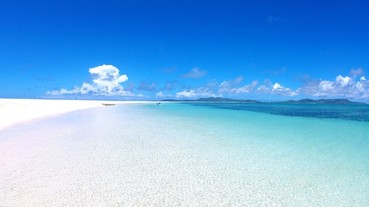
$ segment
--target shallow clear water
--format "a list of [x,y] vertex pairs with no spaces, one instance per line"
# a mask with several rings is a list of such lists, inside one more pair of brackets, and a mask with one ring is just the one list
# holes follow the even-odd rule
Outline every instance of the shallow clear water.
[[[257,105],[241,110],[239,106],[222,104],[216,105],[163,104],[159,105],[125,105],[88,110],[77,112],[24,124],[0,132],[0,206],[43,206],[63,204],[73,205],[146,206],[301,206],[369,206],[369,122],[353,118],[321,117],[317,118],[299,108],[284,106],[280,108],[293,114],[292,116],[275,112],[277,107],[270,111]],[[337,110],[349,114],[354,114],[357,108],[346,106],[344,110],[338,106]],[[296,113],[309,115],[296,117]]]
[[[271,183],[278,181],[279,189],[283,186],[290,190],[291,195],[295,195],[297,200],[311,199],[309,205],[317,206],[354,206],[358,203],[368,205],[369,183],[369,117],[367,105],[304,105],[282,104],[213,104],[180,104],[163,106],[160,110],[172,116],[185,117],[191,120],[192,126],[198,131],[207,131],[214,141],[218,141],[223,146],[241,154],[238,155],[251,163],[247,165],[251,168],[257,166],[259,174],[269,178]],[[294,204],[302,204],[298,202]]]

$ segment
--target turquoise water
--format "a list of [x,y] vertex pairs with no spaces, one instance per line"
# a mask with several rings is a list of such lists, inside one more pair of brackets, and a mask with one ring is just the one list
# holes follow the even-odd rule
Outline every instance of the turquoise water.
[[[357,119],[354,114],[361,110],[365,110],[365,106],[315,106],[314,110],[295,105],[253,105],[210,104],[203,105],[165,103],[160,105],[149,104],[131,105],[126,104],[76,112],[20,125],[0,132],[0,196],[0,206],[33,206],[64,205],[153,206],[349,206],[369,206],[369,122],[362,118]],[[324,116],[313,116],[311,111],[325,111]]]
[[277,115],[292,116],[306,117],[321,118],[331,118],[348,120],[363,121],[369,121],[369,105],[365,104],[299,104],[277,103],[197,103],[192,105],[200,106],[204,106],[216,108],[235,110],[250,111],[273,114]]
[[260,173],[268,172],[271,184],[277,180],[279,185],[290,189],[290,193],[302,201],[306,199],[312,199],[308,206],[369,206],[369,154],[369,105],[305,105],[283,104],[201,104],[182,104],[166,105],[157,110],[165,113],[169,116],[182,117],[189,121],[193,131],[202,132],[207,131],[207,137],[211,137],[220,144],[222,148],[227,148],[238,153],[240,157],[250,162],[248,164],[250,168],[256,167]]

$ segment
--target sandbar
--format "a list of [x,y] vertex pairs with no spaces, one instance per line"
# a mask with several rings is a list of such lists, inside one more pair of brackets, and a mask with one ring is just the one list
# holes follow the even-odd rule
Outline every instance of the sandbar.
[[56,115],[79,110],[92,108],[97,107],[104,107],[103,103],[108,104],[136,103],[145,103],[138,101],[112,101],[90,100],[57,100],[35,99],[0,99],[0,130],[7,128],[16,124],[48,116]]

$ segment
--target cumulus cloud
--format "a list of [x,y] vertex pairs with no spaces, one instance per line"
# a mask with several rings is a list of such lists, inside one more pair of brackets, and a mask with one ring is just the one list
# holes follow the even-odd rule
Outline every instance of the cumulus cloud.
[[299,89],[295,90],[295,91],[289,88],[287,88],[283,86],[277,82],[273,85],[273,86],[271,90],[273,94],[278,94],[286,96],[295,96],[299,94]]
[[326,80],[322,80],[316,81],[314,80],[307,83],[302,89],[305,94],[313,96],[326,97],[341,97],[359,99],[369,98],[369,81],[363,76],[359,77],[361,78],[355,77],[359,74],[362,74],[362,72],[357,71],[353,73],[351,70],[351,74],[353,74],[353,77],[338,75],[334,81]]
[[265,84],[262,85],[257,88],[256,92],[260,93],[275,94],[285,96],[296,96],[300,94],[300,89],[294,90],[290,88],[282,86],[281,84],[277,82],[273,84],[269,81],[266,81]]
[[207,73],[207,71],[201,70],[201,69],[197,67],[195,68],[194,68],[189,72],[183,75],[182,77],[185,78],[199,78],[205,76]]
[[135,96],[132,92],[125,90],[121,84],[129,79],[126,74],[120,76],[119,69],[111,65],[102,65],[93,68],[89,68],[89,72],[92,77],[92,83],[83,82],[81,86],[76,86],[70,90],[63,88],[59,90],[49,91],[45,94],[52,95],[76,94],[90,94],[94,95],[117,96]]

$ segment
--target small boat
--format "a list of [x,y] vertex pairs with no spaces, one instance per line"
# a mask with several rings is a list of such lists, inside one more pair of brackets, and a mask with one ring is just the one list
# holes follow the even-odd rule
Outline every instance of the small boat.
[[103,106],[115,106],[115,104],[113,103],[102,103]]

